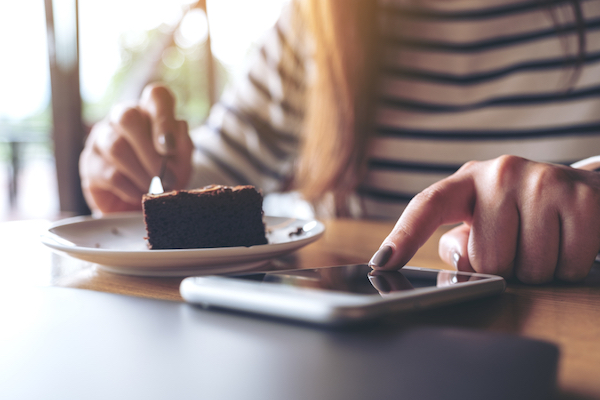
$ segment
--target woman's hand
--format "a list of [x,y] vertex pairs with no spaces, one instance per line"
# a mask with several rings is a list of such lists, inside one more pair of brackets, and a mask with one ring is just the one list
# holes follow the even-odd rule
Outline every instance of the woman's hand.
[[555,278],[567,281],[581,280],[587,275],[600,248],[600,174],[558,165],[533,162],[514,156],[504,156],[488,161],[467,163],[451,176],[434,184],[416,196],[410,203],[370,263],[373,268],[386,270],[402,268],[440,225],[464,222],[441,237],[438,253],[444,261],[460,270],[500,275],[506,278],[515,277],[523,282],[536,284],[548,282]]
[[141,199],[143,194],[148,192],[151,178],[160,172],[162,156],[169,156],[163,183],[165,190],[182,189],[190,179],[191,171],[191,158],[193,147],[188,131],[187,122],[175,119],[175,102],[173,94],[164,86],[153,84],[145,88],[139,104],[131,106],[116,106],[108,117],[94,126],[87,140],[80,158],[80,169],[83,191],[90,208],[95,211],[106,212],[137,210],[141,209]]

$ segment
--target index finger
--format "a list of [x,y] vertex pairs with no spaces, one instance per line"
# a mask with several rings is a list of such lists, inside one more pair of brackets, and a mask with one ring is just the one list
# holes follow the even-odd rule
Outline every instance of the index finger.
[[154,147],[159,154],[164,155],[172,155],[175,151],[175,135],[178,129],[178,124],[175,115],[175,99],[173,93],[166,87],[159,84],[150,84],[144,90],[140,102],[140,106],[147,114],[151,123],[151,131]]
[[382,244],[369,263],[373,268],[390,270],[401,268],[412,258],[417,251],[441,225],[462,222],[469,222],[472,216],[475,196],[475,190],[473,181],[470,175],[458,173],[434,184],[418,194],[412,199],[390,233],[384,240]]

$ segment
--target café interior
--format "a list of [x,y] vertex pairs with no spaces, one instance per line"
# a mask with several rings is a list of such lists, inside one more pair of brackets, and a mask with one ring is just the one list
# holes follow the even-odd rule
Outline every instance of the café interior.
[[[508,281],[499,294],[432,307],[416,301],[412,310],[356,323],[330,324],[251,312],[194,304],[181,292],[182,282],[188,276],[222,274],[212,263],[177,268],[184,256],[161,260],[136,252],[98,252],[85,236],[91,233],[71,226],[92,219],[79,180],[79,156],[91,127],[108,113],[112,104],[136,100],[148,83],[159,80],[170,85],[179,101],[177,112],[193,126],[201,125],[225,87],[236,79],[265,31],[274,24],[287,0],[105,0],[27,0],[0,4],[0,37],[4,55],[0,68],[0,320],[0,398],[5,399],[382,399],[600,399],[600,267],[597,262],[584,282],[569,284],[558,282],[537,286]],[[332,218],[310,224],[310,230],[301,218],[310,218],[301,206],[297,215],[276,216],[290,229],[305,235],[291,251],[275,253],[248,271],[259,272],[367,264],[396,221]],[[455,274],[437,255],[437,241],[448,228],[442,227],[421,247],[408,265]],[[113,265],[101,257],[131,257],[136,267]],[[226,273],[239,272],[240,261],[228,260]],[[460,275],[448,275],[451,282],[462,281]]]

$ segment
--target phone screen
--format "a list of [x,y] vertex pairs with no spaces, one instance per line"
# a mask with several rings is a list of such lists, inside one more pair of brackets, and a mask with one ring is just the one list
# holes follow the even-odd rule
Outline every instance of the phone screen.
[[488,279],[484,276],[479,276],[461,272],[442,270],[437,271],[405,268],[398,271],[375,271],[365,264],[340,266],[312,269],[276,272],[236,276],[233,278],[245,279],[294,287],[298,287],[367,295],[380,294],[382,295],[395,292],[415,290],[426,287],[440,287],[458,285],[465,282]]

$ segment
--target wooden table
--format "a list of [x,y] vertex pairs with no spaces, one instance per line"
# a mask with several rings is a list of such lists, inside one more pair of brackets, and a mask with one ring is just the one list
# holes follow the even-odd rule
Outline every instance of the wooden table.
[[[550,341],[559,346],[561,354],[559,370],[559,399],[600,399],[600,266],[595,265],[585,282],[570,285],[558,283],[542,286],[529,286],[509,281],[507,291],[500,296],[413,314],[399,319],[398,324],[414,326],[448,326],[470,328],[509,333]],[[177,301],[182,301],[178,291],[181,278],[149,278],[114,275],[100,270],[96,265],[53,253],[39,242],[39,234],[48,227],[49,221],[32,220],[0,223],[1,260],[0,267],[0,291],[5,284],[13,289],[20,286],[51,286],[68,287]],[[292,255],[273,261],[272,268],[309,268],[323,266],[366,262],[393,226],[392,222],[345,220],[326,221],[326,233],[321,239]],[[409,264],[416,266],[434,268],[447,268],[437,257],[437,242],[444,229],[440,229],[417,254]]]

